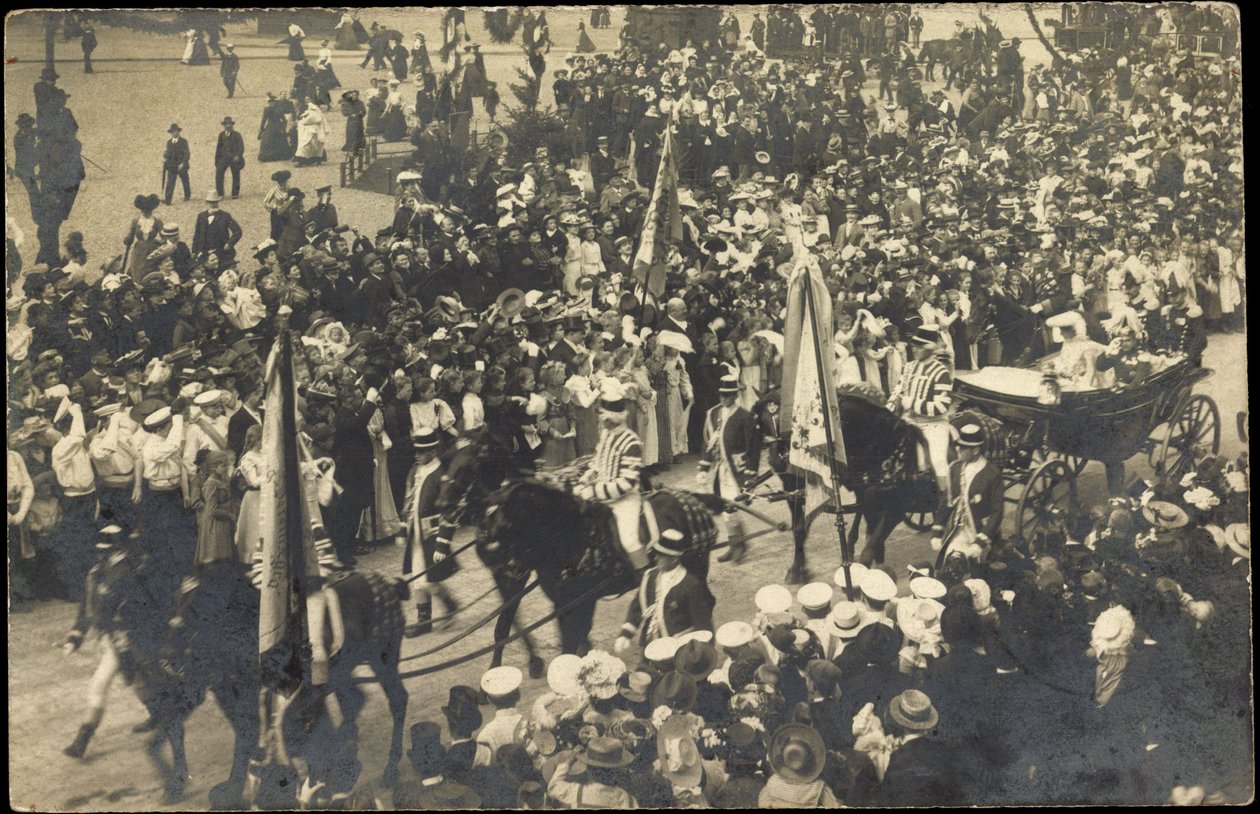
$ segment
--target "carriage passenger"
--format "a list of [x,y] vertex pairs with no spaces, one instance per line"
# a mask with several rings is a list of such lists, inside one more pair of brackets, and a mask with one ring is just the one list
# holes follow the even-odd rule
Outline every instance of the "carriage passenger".
[[1106,348],[1088,338],[1086,321],[1079,312],[1069,311],[1047,319],[1045,324],[1059,334],[1054,339],[1061,339],[1062,346],[1058,354],[1050,364],[1050,372],[1065,380],[1068,385],[1080,389],[1097,388],[1098,373],[1095,361]]

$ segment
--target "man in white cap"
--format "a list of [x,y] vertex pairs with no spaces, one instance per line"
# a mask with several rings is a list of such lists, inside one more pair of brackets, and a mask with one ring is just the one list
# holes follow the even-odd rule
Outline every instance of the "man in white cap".
[[[709,410],[705,420],[705,447],[702,453],[697,476],[698,481],[718,496],[733,501],[743,493],[746,485],[756,477],[759,463],[761,436],[756,421],[748,410],[737,404],[740,387],[739,380],[733,376],[725,376],[719,382],[720,403]],[[729,550],[718,558],[719,562],[733,561],[737,564],[742,561],[746,553],[744,526],[737,516],[728,522]]]
[[644,573],[638,592],[628,608],[626,620],[614,645],[614,650],[619,656],[629,650],[633,637],[637,635],[641,646],[661,637],[676,637],[693,631],[713,629],[712,611],[716,601],[704,580],[684,567],[680,560],[685,553],[683,533],[674,529],[665,529],[650,545],[657,555],[657,565]]
[[102,518],[120,522],[130,528],[132,524],[132,496],[141,488],[137,449],[132,445],[139,426],[118,403],[96,409],[96,415],[107,422],[105,429],[97,433],[89,444],[88,451],[97,477],[101,482],[100,498]]
[[[945,529],[933,537],[931,543],[934,551],[946,550],[942,561],[953,555],[963,556],[972,561],[983,561],[1000,533],[1005,504],[1004,487],[1000,471],[984,456],[985,434],[981,425],[970,423],[960,427],[956,444],[959,458],[950,465],[951,494],[956,495],[951,504]],[[945,504],[941,504],[940,515],[945,516]]]
[[587,468],[574,492],[579,498],[604,502],[611,508],[619,541],[629,560],[639,570],[648,565],[647,553],[639,539],[639,522],[642,504],[639,470],[642,464],[642,446],[638,435],[626,425],[628,405],[624,392],[615,380],[606,380],[606,387],[601,396],[599,412],[602,430]]
[[[953,405],[953,376],[952,363],[941,351],[939,326],[925,323],[911,337],[914,357],[905,367],[888,401],[888,408],[899,413],[922,431],[928,450],[929,461],[941,492],[948,497],[948,454],[950,438],[948,415]],[[862,553],[862,563],[882,562],[884,552],[867,550]]]
[[51,465],[62,493],[61,504],[64,515],[53,535],[59,549],[55,560],[59,579],[63,580],[68,598],[77,599],[83,591],[87,574],[92,562],[91,537],[97,509],[97,498],[94,474],[85,441],[86,432],[82,406],[63,396],[54,418],[53,425],[63,435],[51,449]]
[[500,666],[488,670],[481,678],[480,687],[495,710],[495,717],[484,726],[476,736],[478,747],[474,766],[492,766],[501,746],[518,743],[518,734],[523,715],[515,708],[520,699],[520,688],[523,678],[522,670],[509,666]]
[[195,458],[201,450],[228,451],[228,427],[230,419],[225,415],[223,405],[223,390],[211,389],[202,392],[192,399],[199,413],[187,426],[183,453],[185,466],[189,472],[196,471]]
[[897,591],[896,583],[890,575],[880,569],[871,569],[864,574],[860,584],[863,606],[861,612],[863,625],[879,623],[892,627],[894,623],[888,614],[888,602],[895,598]]

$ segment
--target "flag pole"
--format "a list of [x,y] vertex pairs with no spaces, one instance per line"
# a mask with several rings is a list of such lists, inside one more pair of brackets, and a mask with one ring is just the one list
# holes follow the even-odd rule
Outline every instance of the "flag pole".
[[[829,461],[835,505],[836,528],[838,534],[846,585],[852,586],[851,571],[852,557],[842,508],[840,491],[842,482],[835,455],[835,441],[829,406],[828,395],[834,397],[834,394],[820,394],[823,406],[823,425],[828,447]],[[820,387],[828,380],[825,373],[813,287],[813,280],[810,267],[803,270],[807,277],[805,284],[805,299],[813,334],[813,350]],[[799,243],[795,250],[800,252],[804,247]],[[817,262],[811,256],[806,262],[811,263]]]

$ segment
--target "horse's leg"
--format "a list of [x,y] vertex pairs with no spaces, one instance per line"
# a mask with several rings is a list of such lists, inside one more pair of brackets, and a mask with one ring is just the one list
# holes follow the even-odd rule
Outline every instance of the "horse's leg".
[[260,730],[258,698],[257,688],[250,687],[244,692],[234,681],[220,680],[212,688],[217,702],[234,731],[234,746],[232,764],[228,779],[211,788],[209,795],[211,807],[217,810],[237,810],[247,807],[244,795],[250,760],[256,748]]
[[[791,522],[791,527],[793,538],[793,560],[785,576],[785,581],[789,584],[798,584],[804,582],[808,577],[805,547],[807,536],[807,530],[805,526],[803,497],[788,497],[787,501]],[[793,484],[794,489],[798,484]]]
[[[596,599],[592,598],[583,602],[557,618],[561,634],[561,653],[583,656],[590,648],[589,635],[593,625],[593,619]],[[556,607],[560,607],[572,600],[572,596],[554,595],[545,584],[544,589]],[[581,588],[569,587],[566,593],[571,594],[590,590],[590,584],[583,582]],[[561,586],[551,586],[557,588]]]
[[[521,597],[505,603],[501,609],[497,618],[494,633],[495,646],[492,655],[491,668],[501,666],[506,642],[514,626],[521,601]],[[518,594],[527,584],[528,574],[520,578],[514,578],[502,573],[499,568],[491,568],[492,576],[501,596],[506,600]],[[529,674],[531,678],[541,678],[545,671],[545,663],[536,653],[534,644],[528,634],[524,634],[522,638],[529,654]]]
[[392,719],[392,730],[389,756],[382,777],[382,784],[387,788],[392,788],[397,782],[399,775],[399,765],[403,752],[403,732],[408,702],[408,694],[399,675],[396,659],[381,667],[377,675],[387,699]]
[[185,716],[182,716],[168,727],[168,737],[172,750],[172,772],[174,780],[173,790],[179,799],[183,798],[184,785],[189,778],[185,748]]
[[874,564],[879,565],[883,564],[885,557],[885,542],[897,524],[896,514],[890,510],[881,510],[873,513],[868,519],[868,528],[866,542],[866,550],[872,554]]
[[163,805],[178,802],[182,796],[182,783],[178,781],[175,771],[174,766],[168,763],[163,753],[165,744],[170,740],[170,724],[164,721],[159,723],[157,727],[149,737],[146,746],[146,752],[158,773],[164,788],[162,799]]

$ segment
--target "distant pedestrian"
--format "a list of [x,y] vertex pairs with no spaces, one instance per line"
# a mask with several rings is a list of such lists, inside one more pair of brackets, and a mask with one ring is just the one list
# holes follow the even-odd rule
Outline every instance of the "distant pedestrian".
[[190,199],[190,185],[189,172],[190,150],[188,141],[180,135],[181,129],[178,124],[172,124],[168,130],[170,138],[166,144],[163,159],[164,201],[167,206],[171,205],[177,179],[182,182],[185,202]]
[[230,117],[225,117],[221,123],[224,129],[219,135],[215,153],[216,179],[216,190],[220,196],[224,195],[224,184],[226,172],[230,171],[232,176],[231,198],[238,198],[240,188],[240,174],[245,164],[243,139],[240,133],[234,130],[234,120]]
[[301,62],[306,59],[304,50],[302,46],[302,42],[306,35],[304,31],[295,23],[291,23],[288,27],[288,36],[279,43],[289,45],[288,60],[295,62]]
[[227,98],[233,98],[236,87],[237,78],[240,68],[240,59],[234,52],[234,45],[229,43],[224,46],[227,52],[222,54],[222,58],[220,71],[221,77],[227,90]]
[[92,74],[94,72],[91,60],[91,55],[97,46],[97,39],[94,32],[93,27],[89,25],[84,27],[81,42],[84,64],[84,74]]

